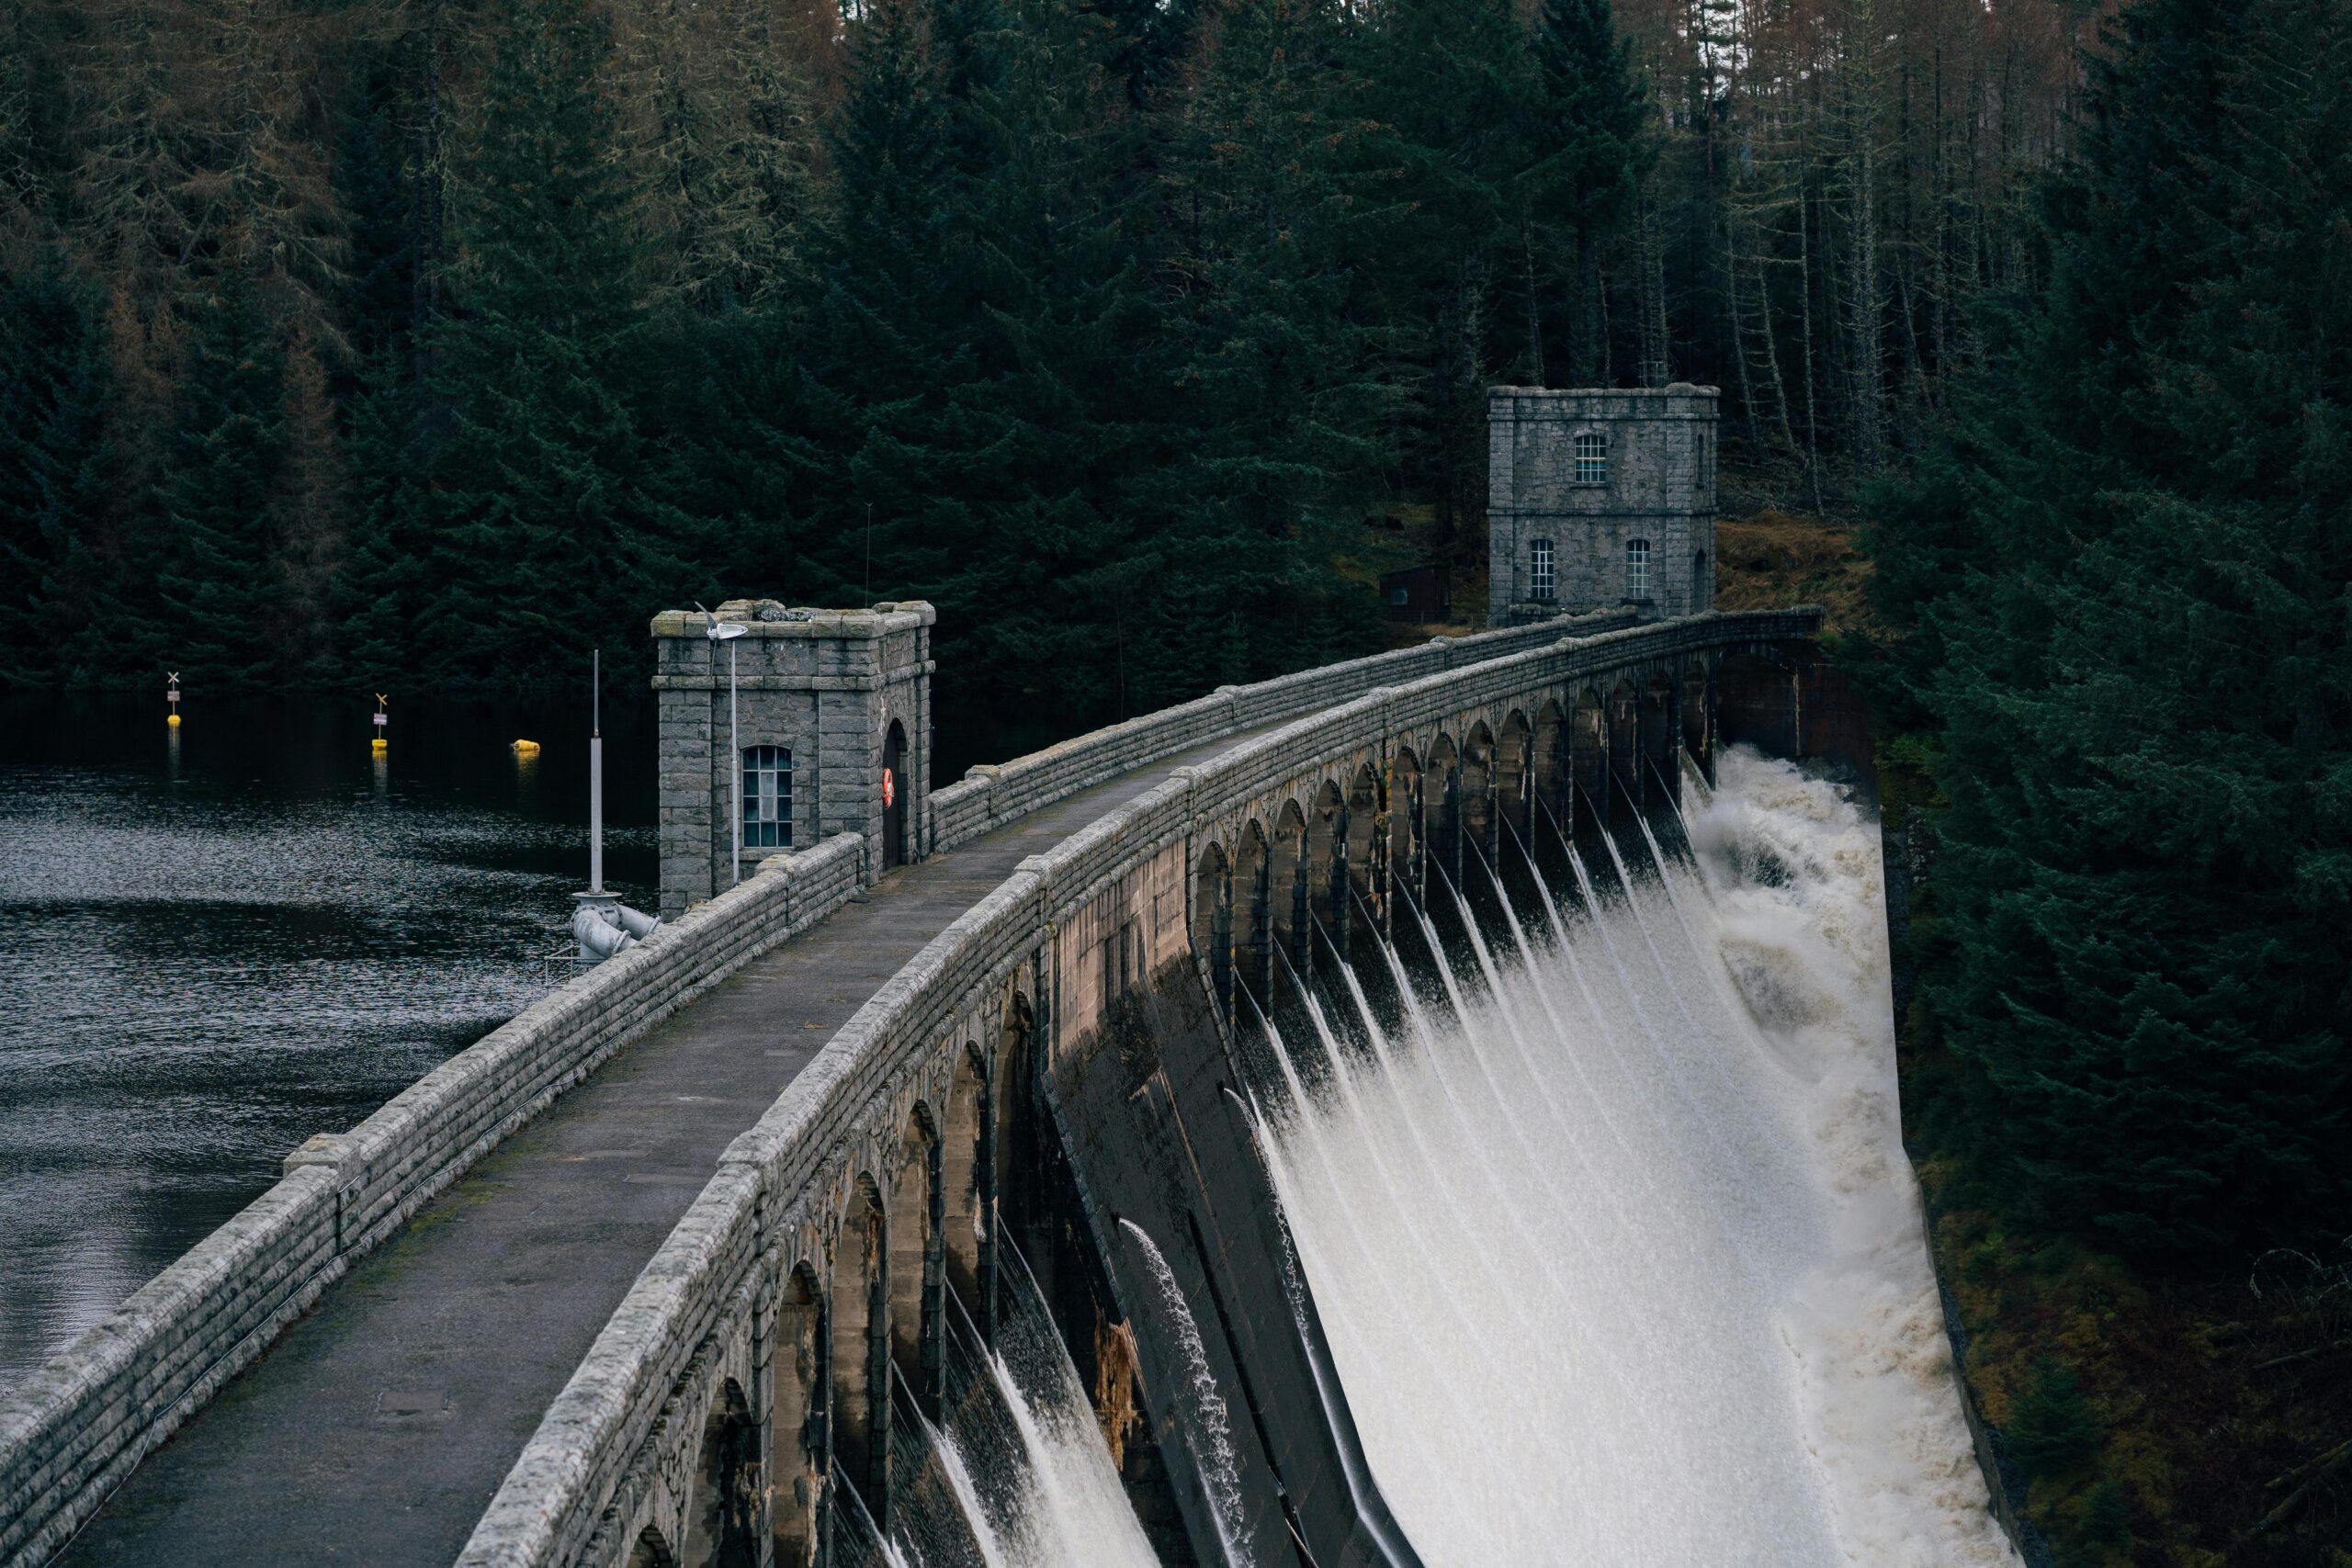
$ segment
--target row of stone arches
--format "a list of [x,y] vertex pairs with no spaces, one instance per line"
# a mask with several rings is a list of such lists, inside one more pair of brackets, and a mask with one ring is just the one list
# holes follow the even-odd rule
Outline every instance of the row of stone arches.
[[930,1420],[942,1418],[946,1385],[948,1314],[959,1311],[986,1336],[993,1332],[999,1200],[1012,1119],[1020,1098],[1001,1089],[1026,1071],[1031,1008],[1016,991],[989,1048],[961,1043],[943,1095],[915,1100],[894,1135],[870,1143],[825,1234],[808,1237],[804,1256],[786,1269],[752,1328],[759,1353],[749,1393],[736,1377],[716,1379],[675,1534],[646,1523],[630,1547],[631,1568],[751,1568],[816,1563],[828,1532],[864,1527],[831,1515],[860,1511],[887,1529],[895,1483],[890,1414],[893,1396],[910,1398]]
[[[1028,1003],[1016,994],[989,1048],[950,1040],[926,1067],[929,1093],[904,1090],[826,1199],[831,1213],[766,1284],[740,1369],[688,1374],[718,1386],[675,1427],[673,1463],[693,1472],[658,1505],[616,1505],[609,1528],[638,1530],[632,1561],[654,1563],[814,1562],[826,1530],[854,1508],[888,1526],[893,1482],[888,1414],[894,1387],[918,1401],[939,1397],[944,1333],[957,1307],[990,1327],[999,1192],[1006,1189],[1016,1106],[1026,1105]],[[1354,755],[1308,761],[1243,807],[1193,824],[1189,846],[1169,845],[1195,948],[1204,954],[1227,1007],[1271,1006],[1280,976],[1313,967],[1319,944],[1350,942],[1351,931],[1385,928],[1407,899],[1426,898],[1433,873],[1450,874],[1552,822],[1563,829],[1653,801],[1671,783],[1684,750],[1708,770],[1720,735],[1792,752],[1804,732],[1796,657],[1724,649],[1647,661],[1385,736],[1357,737]],[[1036,995],[1043,967],[1017,976]]]
[[1427,737],[1403,737],[1336,775],[1317,778],[1201,844],[1193,858],[1189,902],[1193,946],[1207,959],[1212,987],[1226,1008],[1268,1007],[1277,989],[1311,970],[1319,945],[1345,946],[1352,931],[1367,925],[1385,930],[1403,904],[1426,899],[1432,886],[1459,882],[1473,855],[1495,865],[1515,838],[1532,845],[1543,833],[1603,827],[1622,811],[1650,809],[1671,797],[1682,752],[1712,773],[1717,660],[1694,656],[1681,662],[1650,664],[1492,715],[1472,715]]

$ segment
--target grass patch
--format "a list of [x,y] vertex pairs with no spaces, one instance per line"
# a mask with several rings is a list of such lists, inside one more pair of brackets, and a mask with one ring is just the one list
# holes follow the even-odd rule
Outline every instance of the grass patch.
[[1717,572],[1715,608],[1724,611],[1777,609],[1803,604],[1822,605],[1826,612],[1826,629],[1832,637],[1874,626],[1868,594],[1872,565],[1854,542],[1855,519],[1766,508],[1743,518],[1719,520],[1716,530]]

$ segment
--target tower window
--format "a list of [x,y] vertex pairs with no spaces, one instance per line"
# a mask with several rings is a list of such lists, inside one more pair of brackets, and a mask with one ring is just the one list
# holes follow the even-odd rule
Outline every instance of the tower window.
[[1576,435],[1574,442],[1575,479],[1578,484],[1599,484],[1608,482],[1607,436],[1600,433],[1586,433]]
[[756,746],[743,750],[742,840],[745,847],[789,847],[792,842],[792,759],[790,750],[773,746]]
[[1651,558],[1650,543],[1645,537],[1627,540],[1625,558],[1626,598],[1634,601],[1647,601],[1651,596]]
[[1530,547],[1530,593],[1532,600],[1550,601],[1555,596],[1555,575],[1554,544],[1550,539],[1532,540]]

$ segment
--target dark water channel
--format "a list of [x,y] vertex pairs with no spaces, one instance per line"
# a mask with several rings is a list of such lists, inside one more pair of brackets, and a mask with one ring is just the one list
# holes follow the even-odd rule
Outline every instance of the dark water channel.
[[[388,755],[371,757],[368,702],[302,700],[207,705],[191,694],[182,728],[167,730],[160,700],[0,699],[0,1389],[17,1381],[274,1181],[283,1155],[313,1133],[348,1128],[419,1076],[574,972],[559,929],[585,874],[587,712],[559,706],[393,704]],[[605,710],[607,881],[650,907],[655,873],[651,710]],[[514,754],[517,737],[542,743],[536,760]]]

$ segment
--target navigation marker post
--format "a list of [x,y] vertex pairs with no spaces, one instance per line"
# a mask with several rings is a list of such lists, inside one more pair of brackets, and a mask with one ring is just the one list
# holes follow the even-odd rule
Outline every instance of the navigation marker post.
[[388,715],[386,710],[387,697],[386,694],[376,694],[377,709],[372,716],[375,733],[370,750],[380,755],[388,750],[387,728]]
[[167,702],[169,705],[167,727],[175,729],[180,727],[181,717],[178,709],[180,699],[179,683],[180,678],[176,672],[169,672],[167,678]]

